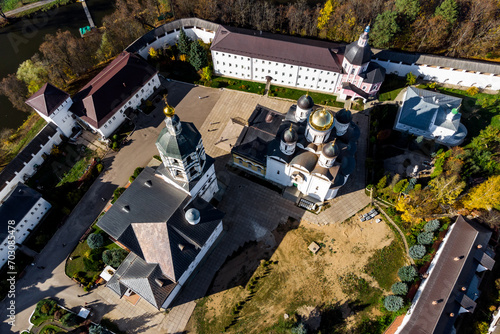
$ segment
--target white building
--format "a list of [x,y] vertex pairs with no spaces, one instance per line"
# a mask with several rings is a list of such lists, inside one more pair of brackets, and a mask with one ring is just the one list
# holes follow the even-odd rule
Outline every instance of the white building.
[[355,169],[355,155],[357,148],[356,143],[360,135],[359,128],[352,121],[351,112],[343,109],[336,113],[330,110],[314,108],[314,102],[310,96],[304,95],[298,100],[297,105],[292,106],[286,116],[262,106],[257,106],[240,135],[231,151],[233,160],[235,166],[281,186],[285,189],[284,196],[294,200],[298,205],[309,209],[313,209],[336,196],[338,191],[347,181],[349,176]]
[[459,112],[462,101],[462,99],[455,97],[412,87],[408,87],[404,95],[403,103],[399,108],[396,118],[394,128],[399,131],[406,132],[429,139],[448,146],[456,146],[461,144],[467,135],[467,130],[464,125],[460,123],[461,115]]
[[4,200],[0,202],[0,267],[4,265],[9,259],[15,264],[15,252],[20,244],[28,237],[30,233],[38,224],[49,210],[51,208],[51,204],[42,198],[41,194],[25,185],[19,182],[16,186]]
[[218,189],[214,166],[214,160],[205,153],[200,134],[192,123],[181,122],[172,107],[167,106],[165,110],[166,118],[166,127],[160,134],[156,144],[163,162],[157,169],[146,167],[115,203],[99,221],[98,225],[118,243],[131,252],[108,281],[107,286],[121,297],[133,293],[138,294],[158,309],[167,308],[213,246],[223,230],[222,218],[224,214],[208,203]]

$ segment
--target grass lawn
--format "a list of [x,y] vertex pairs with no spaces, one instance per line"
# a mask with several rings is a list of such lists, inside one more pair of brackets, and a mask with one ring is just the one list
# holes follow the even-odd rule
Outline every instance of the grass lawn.
[[46,325],[40,330],[39,334],[54,333],[67,333],[66,331],[59,327],[52,325]]
[[397,272],[400,267],[404,266],[405,262],[404,249],[400,240],[397,237],[390,245],[376,251],[371,257],[369,262],[365,267],[366,272],[375,279],[381,288],[390,291],[391,285],[398,280],[397,276]]
[[57,187],[64,185],[64,184],[78,181],[88,169],[90,165],[92,160],[96,155],[94,151],[88,148],[85,148],[85,153],[83,157],[75,163],[69,171],[65,173],[61,180],[60,180],[56,186]]
[[220,87],[236,90],[242,91],[246,91],[248,92],[263,95],[266,84],[264,83],[254,82],[235,79],[223,77],[213,77],[212,83],[217,82],[220,84]]
[[[307,91],[285,87],[282,87],[271,85],[271,91],[273,96],[295,100],[298,100],[299,98],[307,93]],[[328,94],[315,92],[309,92],[309,94],[315,103],[317,104],[336,107],[339,108],[343,108],[344,103],[336,101],[336,96],[332,94]]]
[[402,89],[406,87],[406,79],[393,74],[386,74],[384,82],[382,85],[379,92],[379,101],[390,101],[394,100]]

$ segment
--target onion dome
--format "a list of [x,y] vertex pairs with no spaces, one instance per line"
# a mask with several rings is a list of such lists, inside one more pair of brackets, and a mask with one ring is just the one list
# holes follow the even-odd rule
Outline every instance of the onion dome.
[[335,117],[336,121],[342,124],[348,124],[350,123],[352,119],[352,115],[350,110],[342,109],[336,113]]
[[297,106],[303,110],[307,110],[311,109],[314,105],[313,99],[307,94],[300,97],[297,102]]
[[347,156],[343,159],[342,160],[340,170],[341,174],[346,176],[351,174],[354,170],[355,168],[355,163],[356,163],[354,158],[350,156]]
[[319,131],[323,131],[327,130],[333,125],[334,119],[332,112],[324,108],[322,109],[313,111],[309,117],[309,122],[311,126],[315,129]]
[[196,225],[200,220],[200,213],[197,209],[193,208],[188,209],[185,214],[185,219],[192,225]]
[[326,157],[330,158],[334,158],[338,156],[340,150],[336,144],[336,140],[324,145],[322,151],[323,155]]
[[290,124],[290,126],[287,130],[283,131],[282,135],[282,139],[284,142],[289,144],[297,142],[298,138],[298,134],[296,130],[292,127],[292,124]]

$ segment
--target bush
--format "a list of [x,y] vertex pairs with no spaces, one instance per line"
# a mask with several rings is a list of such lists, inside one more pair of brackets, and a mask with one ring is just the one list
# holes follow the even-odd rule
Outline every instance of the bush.
[[118,150],[118,143],[117,142],[113,142],[111,146],[112,149],[114,150]]
[[471,87],[467,89],[466,92],[468,94],[471,96],[474,96],[479,93],[479,89],[476,87]]
[[100,325],[91,325],[89,328],[89,334],[105,334],[109,333],[106,329],[106,328]]
[[387,183],[387,175],[386,175],[382,177],[379,181],[377,185],[377,189],[380,190],[386,187]]
[[129,177],[129,182],[132,183],[135,179],[135,178],[133,175]]
[[408,291],[408,287],[406,283],[402,282],[395,282],[391,287],[391,291],[396,295],[406,295]]
[[98,173],[101,173],[103,169],[103,166],[100,162],[98,165],[97,163],[96,169]]
[[58,309],[57,303],[53,300],[49,299],[43,299],[37,303],[36,309],[34,314],[39,315],[53,315]]
[[405,267],[401,267],[398,271],[398,277],[404,282],[411,282],[417,276],[417,272],[415,268],[412,266],[403,266]]
[[392,312],[396,312],[402,308],[404,304],[403,298],[398,296],[390,295],[384,299],[384,306],[387,310]]
[[112,203],[116,202],[116,201],[123,193],[124,191],[125,193],[126,188],[122,187],[120,187],[116,189],[115,190],[113,193],[113,198],[111,202]]
[[145,169],[143,167],[137,167],[134,171],[133,175],[135,179],[136,178],[140,175],[139,174]]
[[221,86],[220,82],[218,81],[213,81],[211,85],[212,88],[220,88]]
[[426,251],[426,250],[425,246],[421,245],[413,245],[415,246],[410,247],[409,252],[410,257],[414,259],[420,259],[425,255]]
[[107,265],[109,265],[115,268],[117,268],[126,257],[128,255],[127,251],[126,251],[122,249],[116,249],[114,250],[106,250],[102,255],[103,262]]
[[88,236],[87,241],[88,246],[92,249],[96,249],[102,247],[104,243],[104,240],[101,234],[93,233]]
[[153,158],[161,162],[162,161],[160,156],[158,155],[154,155]]
[[425,224],[423,229],[424,229],[425,232],[433,232],[439,229],[440,225],[439,221],[437,220],[432,220]]
[[396,183],[396,184],[393,188],[393,192],[395,193],[399,193],[406,189],[408,185],[408,181],[405,179],[403,179]]
[[64,326],[71,327],[76,325],[78,320],[77,316],[73,313],[68,313],[61,317],[61,322]]
[[432,243],[433,241],[433,233],[431,232],[422,232],[417,236],[417,240],[419,244],[423,245],[427,245]]
[[307,334],[307,329],[303,323],[299,323],[298,325],[291,329],[291,333],[294,334]]

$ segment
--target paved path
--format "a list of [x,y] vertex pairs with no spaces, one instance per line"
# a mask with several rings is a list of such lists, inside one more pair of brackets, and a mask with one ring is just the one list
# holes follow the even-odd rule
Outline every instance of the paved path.
[[25,11],[33,9],[39,7],[44,6],[53,2],[57,1],[58,0],[42,0],[37,2],[26,5],[23,6],[18,8],[4,13],[7,17],[11,17],[16,16],[16,15]]
[[[101,201],[101,197],[110,198],[115,188],[127,183],[129,177],[137,166],[145,166],[157,152],[154,144],[160,131],[164,127],[162,110],[158,109],[148,116],[141,114],[137,122],[137,129],[131,137],[130,144],[117,153],[111,151],[102,159],[106,170],[94,183],[72,212],[66,222],[55,234],[39,255],[35,258],[36,266],[27,266],[25,275],[16,283],[16,323],[14,327],[7,325],[6,306],[11,301],[7,298],[0,302],[0,333],[18,333],[28,328],[30,315],[39,300],[48,297],[56,299],[60,304],[77,312],[80,306],[86,302],[93,306],[95,314],[95,319],[99,319],[104,315],[114,309],[115,305],[105,303],[95,291],[85,294],[79,286],[65,275],[64,269],[66,258],[78,242],[81,236],[95,219],[106,204]],[[175,107],[181,119],[192,122],[200,127],[213,106],[217,101],[221,91],[191,85],[168,83],[169,93],[168,102]],[[150,317],[148,312],[140,315],[142,325],[154,327],[161,319]],[[197,95],[203,95],[209,97],[200,101]],[[123,318],[128,314],[119,314]],[[42,270],[36,267],[46,267]],[[84,293],[82,297],[77,296]],[[61,246],[65,243],[66,247]]]

